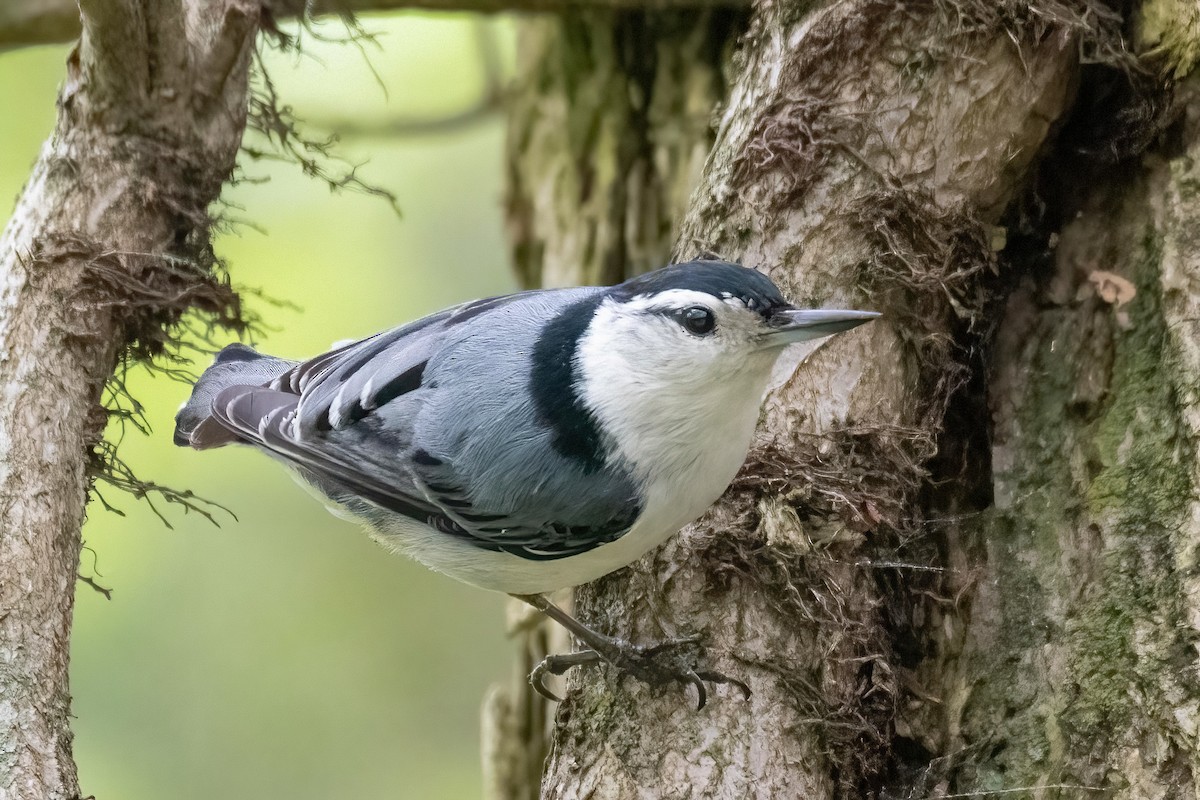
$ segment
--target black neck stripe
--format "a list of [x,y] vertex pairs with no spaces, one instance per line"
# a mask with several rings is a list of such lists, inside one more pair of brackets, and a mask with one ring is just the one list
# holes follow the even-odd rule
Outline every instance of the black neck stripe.
[[575,358],[580,340],[592,320],[595,310],[606,295],[599,293],[564,308],[544,329],[534,347],[530,388],[539,420],[553,429],[553,446],[563,456],[580,461],[587,472],[593,472],[604,466],[605,458],[598,422],[592,412],[584,406],[578,391]]

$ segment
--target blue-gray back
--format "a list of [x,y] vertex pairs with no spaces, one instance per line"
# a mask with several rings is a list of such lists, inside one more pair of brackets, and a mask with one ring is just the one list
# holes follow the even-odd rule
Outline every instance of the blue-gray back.
[[[334,499],[355,507],[358,500],[410,517],[487,549],[508,551],[530,558],[558,558],[579,553],[620,536],[634,522],[643,502],[631,478],[590,451],[571,449],[579,434],[566,422],[580,415],[570,383],[572,349],[541,338],[546,326],[558,318],[560,327],[586,321],[604,289],[585,288],[522,293],[465,304],[292,366],[268,384],[223,387],[211,402],[212,418],[241,438],[291,462]],[[564,309],[585,309],[578,320]],[[204,392],[203,376],[196,393]]]

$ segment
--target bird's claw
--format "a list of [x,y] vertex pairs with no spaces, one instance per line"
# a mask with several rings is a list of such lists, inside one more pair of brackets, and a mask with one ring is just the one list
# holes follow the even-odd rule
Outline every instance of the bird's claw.
[[556,695],[546,686],[545,681],[548,675],[561,676],[574,667],[594,663],[600,663],[603,659],[595,650],[584,650],[571,653],[549,655],[536,665],[529,676],[529,682],[537,693],[554,702],[561,702],[561,698]]
[[708,696],[706,683],[722,683],[735,685],[748,699],[752,691],[744,682],[712,670],[699,670],[696,665],[700,655],[698,644],[702,637],[691,636],[672,639],[647,647],[615,639],[608,641],[602,652],[596,649],[549,656],[537,665],[529,676],[530,683],[539,694],[551,700],[560,700],[544,684],[547,675],[562,675],[572,667],[607,662],[618,668],[622,677],[631,676],[651,686],[657,687],[673,682],[693,685],[697,692],[697,711],[705,708]]
[[742,681],[713,670],[699,669],[697,665],[701,654],[699,646],[701,636],[689,636],[665,641],[649,647],[628,646],[614,663],[624,675],[630,675],[652,686],[660,686],[672,682],[695,686],[697,693],[697,710],[703,709],[707,703],[708,695],[706,683],[721,683],[735,685],[748,700],[751,693],[749,687]]
[[546,673],[555,674],[547,662],[551,659],[548,657],[537,664],[531,672],[528,677],[529,682],[532,687],[539,695],[552,702],[561,702],[561,698],[545,685]]

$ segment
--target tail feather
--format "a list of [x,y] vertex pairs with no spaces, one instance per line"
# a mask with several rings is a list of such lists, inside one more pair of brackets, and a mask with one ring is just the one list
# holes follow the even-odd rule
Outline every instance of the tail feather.
[[239,436],[219,422],[212,414],[212,402],[222,390],[235,386],[265,386],[296,363],[262,354],[243,344],[231,344],[219,352],[212,365],[197,380],[190,397],[177,414],[173,441],[176,445],[202,449],[218,447],[240,441]]

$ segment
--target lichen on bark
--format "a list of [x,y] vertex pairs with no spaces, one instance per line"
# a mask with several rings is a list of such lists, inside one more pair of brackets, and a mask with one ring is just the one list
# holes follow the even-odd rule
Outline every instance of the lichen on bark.
[[[1078,208],[1059,209],[1066,219],[1045,270],[1028,275],[1010,299],[991,360],[996,502],[987,519],[964,530],[987,543],[960,656],[965,674],[989,677],[960,687],[962,716],[957,722],[957,746],[983,748],[990,757],[971,761],[959,774],[963,785],[987,791],[1012,786],[1104,787],[1112,797],[1181,797],[1194,791],[1199,684],[1195,671],[1195,619],[1190,617],[1187,569],[1179,554],[1195,551],[1195,445],[1180,401],[1182,385],[1192,380],[1180,367],[1177,326],[1164,285],[1163,210],[1180,211],[1174,188],[1187,180],[1199,140],[1194,121],[1177,130],[1185,153],[1151,152],[1139,163],[1128,163],[1092,184]],[[1137,294],[1117,307],[1096,292],[1096,272],[1111,272],[1130,282]]]

